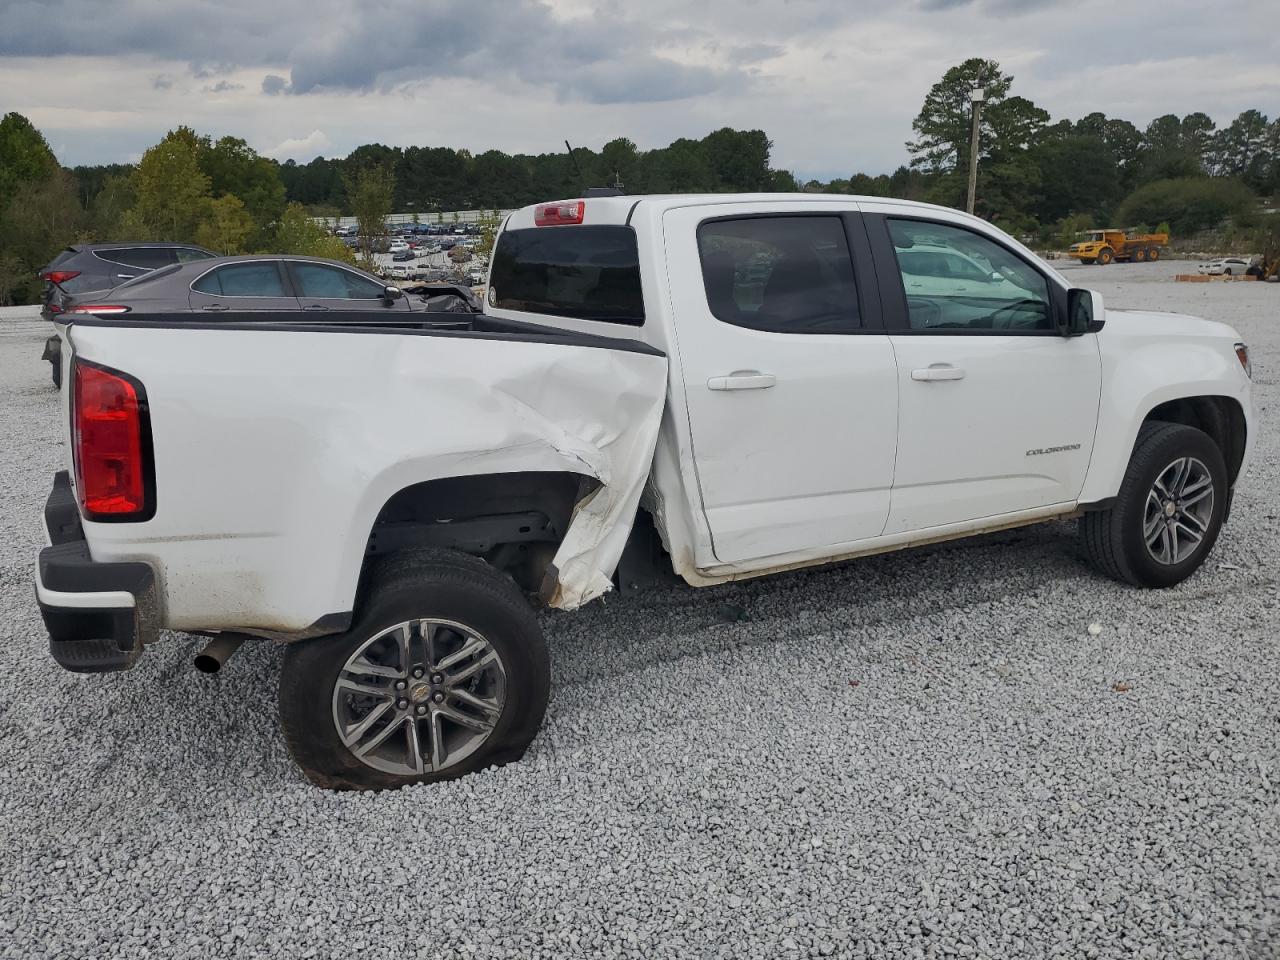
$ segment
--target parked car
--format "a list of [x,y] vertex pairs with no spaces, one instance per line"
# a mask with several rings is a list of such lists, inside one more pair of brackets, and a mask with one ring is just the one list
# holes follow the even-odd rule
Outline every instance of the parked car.
[[387,252],[393,254],[408,252],[410,249],[409,245],[405,240],[398,238],[392,238],[387,245]]
[[[113,243],[79,243],[68,246],[39,272],[44,283],[41,314],[46,319],[52,319],[64,310],[64,300],[78,293],[93,290],[109,290],[158,268],[178,263],[194,262],[216,257],[215,253],[197,245],[163,242],[117,242]],[[60,386],[61,369],[60,360],[61,341],[56,332],[46,340],[42,358],[50,362],[54,385]]]
[[55,327],[63,336],[67,320],[85,316],[111,316],[132,321],[158,315],[198,312],[208,314],[255,311],[326,313],[336,311],[389,311],[396,314],[456,311],[472,305],[455,303],[449,290],[411,297],[368,272],[337,261],[298,256],[229,256],[164,268],[108,291],[91,291],[66,301],[66,310],[55,319]]
[[[64,402],[71,440],[43,517],[53,545],[40,552],[35,586],[56,661],[73,670],[129,669],[164,629],[213,634],[202,663],[216,669],[247,636],[284,643],[278,707],[289,750],[308,777],[327,788],[378,788],[450,778],[520,757],[539,727],[549,695],[548,649],[527,598],[571,611],[611,590],[673,574],[699,587],[1051,520],[1078,518],[1084,552],[1105,575],[1142,588],[1181,583],[1203,564],[1221,531],[1255,437],[1248,348],[1228,325],[1181,315],[1105,308],[1100,294],[1077,288],[992,224],[948,208],[874,198],[810,195],[577,198],[515,211],[495,241],[485,311],[442,331],[396,310],[363,309],[325,323],[300,315],[262,330],[260,315],[229,312],[215,318],[72,316],[76,353]],[[1017,278],[983,299],[939,287],[908,294],[903,258],[928,243]],[[282,288],[297,270],[290,259],[275,277]]]
[[411,248],[404,248],[406,249],[396,251],[392,253],[392,261],[413,261],[416,257],[416,251]]
[[1197,268],[1199,274],[1206,275],[1245,276],[1252,263],[1252,258],[1234,256],[1218,258],[1200,263]]

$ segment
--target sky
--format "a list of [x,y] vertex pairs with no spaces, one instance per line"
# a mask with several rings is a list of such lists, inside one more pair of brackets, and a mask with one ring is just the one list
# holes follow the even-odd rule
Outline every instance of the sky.
[[0,0],[0,113],[18,111],[33,120],[64,165],[134,161],[169,129],[184,124],[207,134],[241,136],[260,152],[281,160],[343,155],[362,143],[439,146],[524,153],[557,152],[566,140],[595,149],[621,135],[648,149],[720,128],[763,129],[774,142],[773,163],[806,179],[888,172],[909,159],[904,145],[925,95],[946,69],[972,56],[995,59],[1015,78],[1012,92],[1032,99],[1056,120],[1099,111],[1144,125],[1159,114],[1204,111],[1222,126],[1248,107],[1280,114],[1280,0],[1122,2],[1095,0],[462,0]]

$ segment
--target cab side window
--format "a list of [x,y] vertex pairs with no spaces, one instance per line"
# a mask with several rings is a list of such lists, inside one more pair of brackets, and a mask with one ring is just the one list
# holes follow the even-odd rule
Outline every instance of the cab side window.
[[888,224],[906,296],[910,325],[913,330],[942,333],[1001,332],[1009,334],[1055,332],[1047,277],[1011,251],[974,231],[948,224],[890,218]]
[[782,216],[778,217],[745,217],[704,222],[698,229],[698,246],[709,311],[721,322],[763,331],[802,334],[845,333],[861,328],[851,255],[840,216]]

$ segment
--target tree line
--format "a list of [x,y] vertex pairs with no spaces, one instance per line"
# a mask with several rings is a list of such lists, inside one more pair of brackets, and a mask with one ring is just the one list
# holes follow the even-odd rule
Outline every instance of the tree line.
[[1150,227],[1163,223],[1180,235],[1232,221],[1242,230],[1253,229],[1259,198],[1280,195],[1280,119],[1249,109],[1221,129],[1204,113],[1159,116],[1144,127],[1100,113],[1053,122],[1048,112],[1012,91],[1013,79],[995,61],[973,58],[951,68],[928,92],[906,145],[911,160],[890,174],[853,173],[847,178],[798,184],[791,172],[771,166],[772,143],[762,130],[719,129],[698,140],[683,138],[659,149],[643,150],[624,137],[601,146],[539,154],[477,153],[448,147],[363,145],[342,158],[280,163],[260,155],[239,137],[213,138],[181,126],[145,152],[138,163],[61,168],[41,133],[19,113],[0,119],[0,302],[27,302],[39,295],[35,272],[65,245],[75,240],[167,240],[199,243],[219,252],[270,251],[351,259],[352,252],[311,218],[354,215],[371,235],[391,211],[430,214],[457,209],[500,209],[580,194],[587,187],[619,184],[629,193],[816,191],[906,198],[962,207],[965,199],[971,119],[970,92],[979,87],[986,93],[982,116],[976,213],[1009,231],[1048,244],[1069,242],[1076,232],[1095,226]]
[[966,193],[972,118],[970,96],[975,89],[984,90],[975,213],[1016,234],[1031,234],[1042,242],[1058,241],[1092,226],[1139,227],[1167,223],[1176,234],[1195,232],[1235,217],[1246,230],[1256,218],[1257,198],[1280,196],[1280,117],[1270,120],[1258,109],[1247,109],[1221,129],[1204,113],[1159,116],[1141,129],[1130,121],[1093,112],[1078,120],[1051,121],[1050,114],[1026,98],[1012,94],[1013,79],[994,61],[974,58],[950,69],[930,90],[913,124],[914,138],[906,144],[912,160],[889,175],[872,176],[862,173],[828,183],[808,182],[806,189],[905,198],[963,208]]

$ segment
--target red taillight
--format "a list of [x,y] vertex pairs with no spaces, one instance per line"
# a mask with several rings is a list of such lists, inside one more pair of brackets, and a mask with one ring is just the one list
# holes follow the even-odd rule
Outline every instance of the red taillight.
[[80,275],[81,271],[66,271],[51,270],[41,273],[40,278],[59,285]]
[[84,516],[92,520],[146,520],[155,512],[149,476],[151,469],[150,436],[144,391],[141,384],[126,375],[77,361],[74,365],[73,444],[78,499]]
[[131,308],[124,305],[100,304],[87,304],[69,307],[65,312],[71,313],[100,315],[109,314],[121,314],[129,312]]
[[534,219],[536,226],[582,224],[585,213],[585,202],[581,200],[571,200],[539,205],[535,207]]

